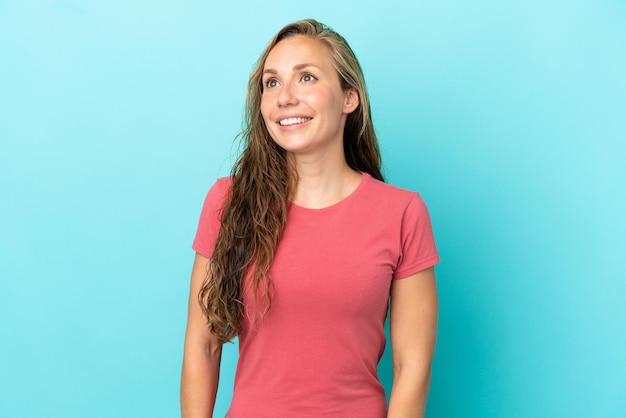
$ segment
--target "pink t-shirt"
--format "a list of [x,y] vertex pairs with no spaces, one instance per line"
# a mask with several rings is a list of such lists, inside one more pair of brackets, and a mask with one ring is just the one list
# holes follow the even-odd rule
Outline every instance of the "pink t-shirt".
[[[270,272],[274,285],[274,296],[271,311],[255,325],[244,317],[239,338],[239,356],[231,405],[226,417],[235,418],[264,417],[340,417],[385,418],[387,408],[384,390],[377,376],[377,366],[385,347],[384,321],[386,317],[391,280],[406,278],[439,262],[427,209],[419,195],[381,182],[364,173],[360,184],[353,193],[338,203],[324,209],[308,209],[292,204],[288,213],[288,220],[276,252]],[[193,247],[200,254],[210,258],[219,230],[220,211],[230,186],[230,178],[221,178],[210,190],[205,201]],[[251,319],[252,293],[246,292],[244,301]]]

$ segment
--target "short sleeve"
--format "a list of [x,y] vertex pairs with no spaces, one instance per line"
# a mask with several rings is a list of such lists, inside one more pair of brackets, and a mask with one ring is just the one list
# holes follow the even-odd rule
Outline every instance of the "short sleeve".
[[433,266],[439,262],[439,258],[435,243],[429,214],[426,205],[416,192],[410,201],[403,215],[401,227],[401,247],[399,261],[397,266],[394,272],[393,279],[400,279],[408,277],[423,270]]
[[220,221],[222,210],[230,188],[230,178],[219,178],[216,182],[210,189],[205,198],[201,213],[195,238],[193,242],[192,247],[196,252],[208,258],[211,257],[216,242],[220,227]]

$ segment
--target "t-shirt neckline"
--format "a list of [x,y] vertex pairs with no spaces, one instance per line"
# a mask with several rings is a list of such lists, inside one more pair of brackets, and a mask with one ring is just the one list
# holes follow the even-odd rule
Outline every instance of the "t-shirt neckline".
[[361,190],[368,181],[372,178],[370,174],[365,172],[361,172],[362,177],[360,182],[354,190],[349,194],[345,197],[339,201],[331,205],[321,208],[309,208],[301,206],[289,200],[288,203],[291,210],[305,211],[312,213],[320,213],[329,211],[341,206],[353,199],[358,195]]

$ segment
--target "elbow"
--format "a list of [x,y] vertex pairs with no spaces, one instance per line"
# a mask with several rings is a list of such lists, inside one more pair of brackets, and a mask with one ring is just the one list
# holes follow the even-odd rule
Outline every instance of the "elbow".
[[217,341],[212,341],[212,340],[206,342],[204,348],[205,354],[210,357],[221,356],[222,350],[222,344]]
[[432,367],[430,363],[426,364],[415,363],[413,364],[393,364],[393,377],[394,383],[405,381],[411,381],[415,387],[428,387],[432,376]]

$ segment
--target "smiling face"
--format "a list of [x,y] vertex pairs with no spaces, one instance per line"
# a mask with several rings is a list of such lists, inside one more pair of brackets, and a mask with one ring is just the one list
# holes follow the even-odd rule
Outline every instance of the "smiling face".
[[287,151],[298,155],[311,154],[325,155],[341,153],[343,158],[343,133],[347,115],[357,108],[359,101],[357,92],[353,89],[343,89],[327,47],[322,42],[307,36],[295,35],[279,42],[268,55],[263,68],[263,91],[261,99],[261,113],[270,135],[277,144]]

